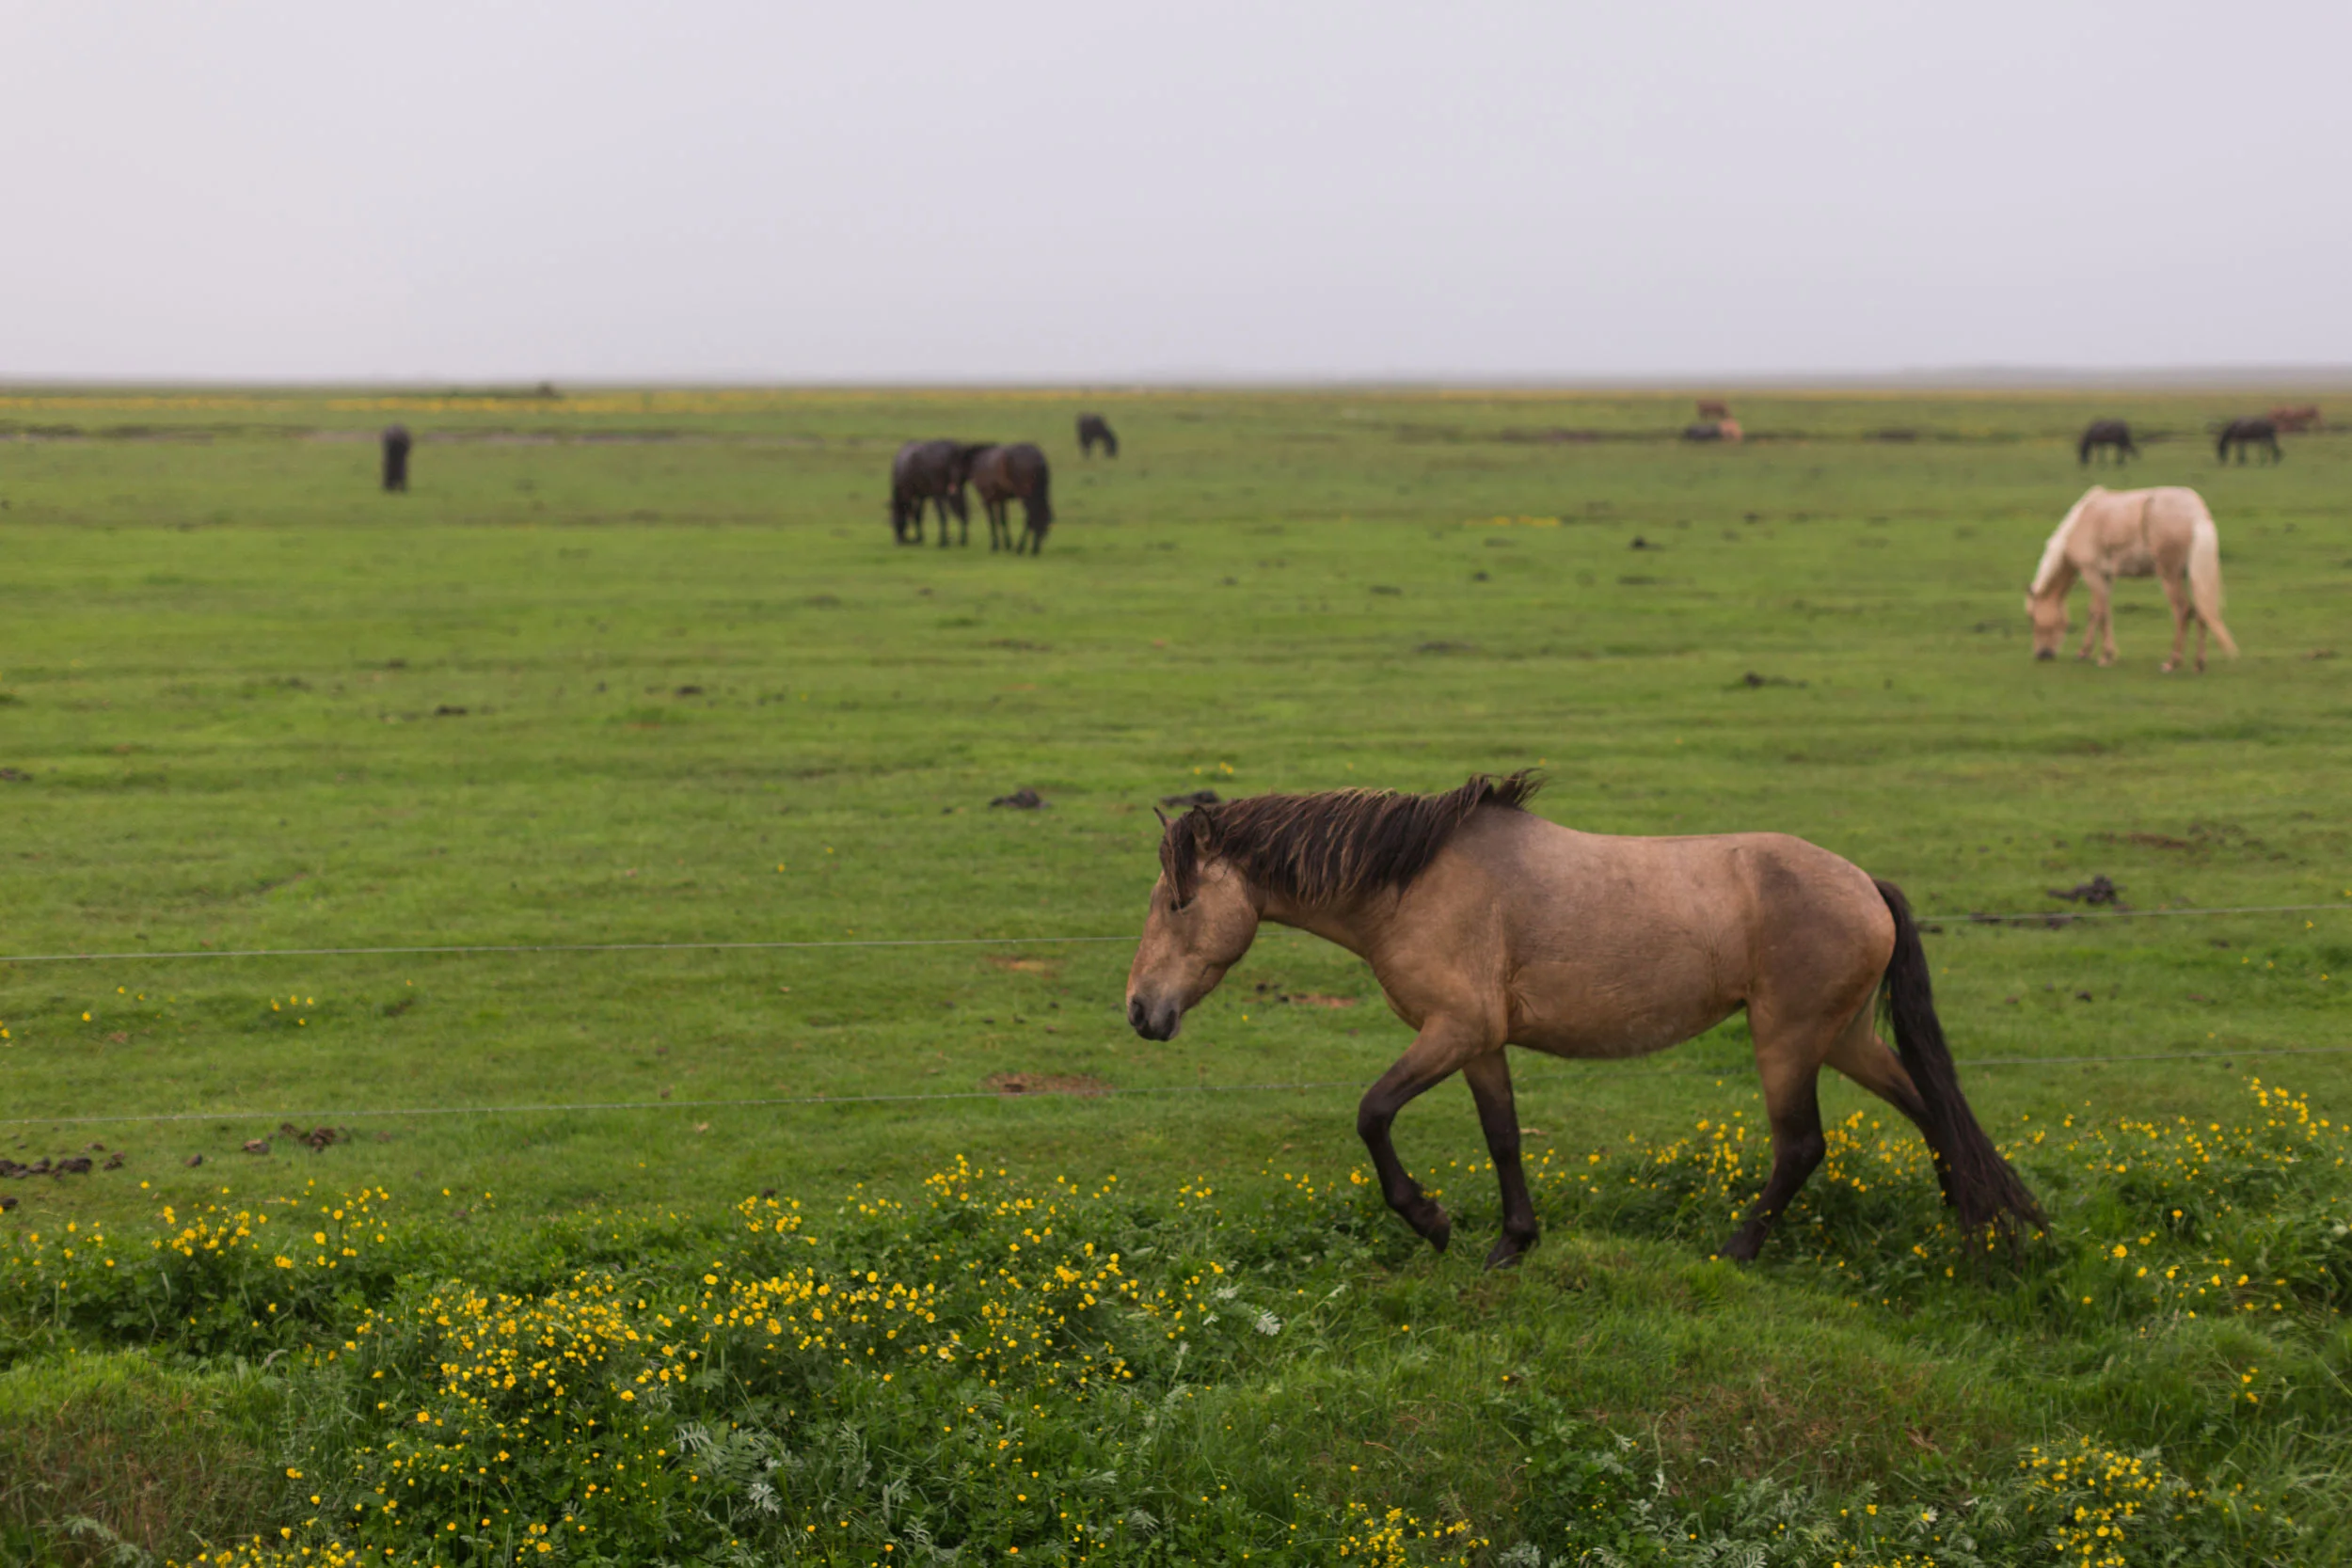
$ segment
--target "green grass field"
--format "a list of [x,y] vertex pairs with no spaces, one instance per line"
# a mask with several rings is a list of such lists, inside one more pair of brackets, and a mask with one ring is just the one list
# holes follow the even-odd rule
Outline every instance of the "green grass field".
[[[2278,397],[1768,396],[1736,399],[1744,448],[1682,445],[1684,397],[1370,393],[594,393],[557,400],[154,392],[0,396],[0,517],[12,588],[0,667],[9,955],[534,943],[958,941],[961,945],[0,963],[0,1150],[20,1164],[87,1151],[119,1168],[12,1180],[0,1465],[1,1542],[94,1561],[105,1538],[64,1530],[85,1418],[119,1449],[175,1399],[227,1410],[172,1485],[210,1477],[204,1538],[351,1544],[278,1471],[370,1475],[388,1451],[343,1367],[307,1356],[437,1278],[533,1291],[593,1267],[632,1280],[721,1246],[740,1198],[771,1188],[828,1215],[853,1186],[903,1200],[965,1155],[1023,1193],[1120,1191],[1070,1224],[1101,1240],[1159,1226],[1279,1300],[1339,1292],[1307,1329],[1152,1363],[1118,1418],[1034,1366],[1008,1374],[1088,1508],[1153,1513],[1115,1541],[943,1502],[1002,1490],[911,1441],[970,1388],[841,1381],[761,1415],[787,1446],[814,1412],[896,1455],[928,1523],[834,1477],[781,1492],[828,1560],[1030,1557],[1325,1561],[1349,1529],[1370,1560],[1738,1560],[1734,1542],[1800,1561],[1972,1560],[1954,1541],[1867,1536],[1860,1502],[1997,1513],[2038,1444],[2160,1451],[2173,1484],[2263,1497],[2228,1541],[2244,1560],[2327,1561],[2351,1549],[2347,1192],[2325,1159],[2230,1190],[2233,1218],[2175,1234],[2184,1259],[2269,1225],[2280,1286],[2228,1321],[2072,1288],[2113,1243],[2136,1251],[2147,1196],[2116,1171],[2053,1189],[2059,1236],[2003,1285],[1919,1264],[1936,1215],[1915,1163],[1887,1195],[1831,1186],[1751,1272],[1706,1260],[1735,1196],[1678,1138],[1755,1108],[1740,1025],[1639,1065],[1518,1062],[1520,1115],[1554,1163],[1680,1194],[1671,1212],[1547,1188],[1548,1241],[1518,1277],[1477,1275],[1495,1208],[1466,1094],[1443,1087],[1406,1113],[1399,1137],[1481,1243],[1433,1259],[1352,1192],[1354,1099],[1407,1040],[1353,959],[1275,929],[1172,1045],[1139,1042],[1122,1025],[1120,982],[1154,866],[1154,799],[1182,791],[1450,786],[1472,769],[1547,768],[1546,815],[1598,832],[1788,831],[1837,849],[1939,914],[2061,909],[2047,891],[2108,875],[2135,909],[2329,905],[2306,912],[2000,927],[1947,919],[1931,943],[1945,1020],[1979,1116],[2005,1141],[2059,1121],[2250,1128],[2231,1171],[2277,1171],[2247,1079],[2291,1085],[2332,1126],[2352,1103],[2352,832],[2346,826],[2352,436],[2299,437],[2278,468],[2217,465],[2205,421]],[[2130,482],[2195,484],[2216,512],[2241,659],[2161,676],[2169,620],[2153,582],[2122,589],[2116,668],[2030,660],[2020,595],[2046,534],[2084,484],[2071,438],[2093,413],[2129,416],[2149,450]],[[370,1291],[315,1291],[252,1330],[69,1308],[44,1280],[66,1223],[146,1238],[156,1212],[368,1189],[402,1216]],[[1041,560],[888,543],[887,458],[907,435],[1040,439],[1055,459],[1057,525]],[[550,1548],[564,1561],[723,1561],[736,1538],[614,1515]],[[550,1556],[475,1528],[379,1540],[365,1560],[469,1563]],[[408,496],[375,494],[370,432],[394,417],[423,432]],[[1207,1407],[1136,1468],[1103,1457],[1183,1390]],[[850,1272],[891,1248],[853,1201],[816,1250]],[[1069,431],[1081,406],[1110,415],[1127,455],[1081,463]],[[2063,1561],[2042,1534],[1985,1527],[1982,1561]],[[1347,1505],[1403,1509],[1445,1541],[1382,1541]],[[2202,1501],[2128,1549],[2204,1549]],[[1005,1075],[1165,1093],[996,1095]],[[106,1524],[183,1560],[198,1525]],[[756,1378],[692,1395],[740,1429]],[[341,1129],[316,1154],[278,1127]],[[1869,1106],[1831,1084],[1834,1119]],[[1025,785],[1045,810],[989,806]]]

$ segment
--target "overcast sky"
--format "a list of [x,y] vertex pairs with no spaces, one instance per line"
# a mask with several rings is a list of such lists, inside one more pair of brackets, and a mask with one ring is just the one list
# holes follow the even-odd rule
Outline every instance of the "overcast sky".
[[0,2],[0,377],[934,380],[1759,375],[1995,364],[2102,368],[2352,362],[2352,4],[2153,3],[1423,5],[822,4],[106,4]]

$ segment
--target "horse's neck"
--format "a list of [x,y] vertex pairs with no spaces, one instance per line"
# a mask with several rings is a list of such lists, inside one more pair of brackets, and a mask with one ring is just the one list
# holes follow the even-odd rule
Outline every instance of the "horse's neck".
[[1327,941],[1370,961],[1385,923],[1365,908],[1366,900],[1358,899],[1336,904],[1307,906],[1268,892],[1260,894],[1261,919],[1302,930]]
[[2084,529],[2092,502],[2105,495],[2104,487],[2095,487],[2077,501],[2048,538],[2028,594],[2035,598],[2064,594],[2071,588],[2080,570]]

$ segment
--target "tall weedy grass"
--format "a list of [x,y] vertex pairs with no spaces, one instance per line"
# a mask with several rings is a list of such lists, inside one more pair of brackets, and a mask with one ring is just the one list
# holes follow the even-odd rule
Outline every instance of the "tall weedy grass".
[[[223,1568],[295,1564],[1160,1562],[1972,1564],[2322,1561],[2345,1540],[2344,1307],[2352,1279],[2345,1131],[2296,1096],[2258,1083],[2233,1121],[2025,1123],[2010,1146],[2051,1205],[2053,1231],[2016,1256],[1945,1225],[1915,1136],[1851,1118],[1760,1270],[1741,1272],[1705,1257],[1768,1164],[1752,1107],[1730,1098],[1683,1137],[1540,1161],[1534,1176],[1554,1232],[1523,1277],[1494,1278],[1411,1245],[1359,1171],[1335,1183],[1273,1169],[1231,1188],[1031,1180],[960,1159],[904,1196],[858,1189],[823,1213],[770,1195],[701,1212],[591,1213],[462,1226],[406,1218],[386,1190],[219,1202],[128,1237],[116,1227],[10,1235],[0,1254],[0,1315],[18,1418],[0,1443],[6,1469],[73,1406],[72,1368],[131,1355],[155,1376],[266,1382],[272,1415],[236,1429],[246,1479],[233,1525],[52,1511],[11,1493],[5,1537],[31,1560],[165,1560]],[[1465,1225],[1492,1222],[1483,1170],[1459,1170]]]

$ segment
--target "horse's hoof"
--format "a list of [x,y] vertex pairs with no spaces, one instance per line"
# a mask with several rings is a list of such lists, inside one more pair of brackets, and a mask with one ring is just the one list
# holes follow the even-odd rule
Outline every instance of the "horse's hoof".
[[1518,1267],[1526,1253],[1534,1243],[1533,1237],[1523,1242],[1507,1234],[1498,1239],[1483,1265],[1488,1271]]
[[2160,673],[2169,674],[2175,672],[2177,665],[2175,661],[2168,661],[2160,666]]
[[1447,1250],[1451,1232],[1451,1218],[1442,1208],[1433,1203],[1429,1206],[1426,1213],[1413,1216],[1412,1222],[1417,1232],[1422,1236],[1436,1251],[1442,1253]]
[[1721,1247],[1718,1256],[1730,1261],[1741,1263],[1753,1262],[1760,1253],[1763,1238],[1759,1236],[1752,1236],[1743,1231],[1731,1238]]

